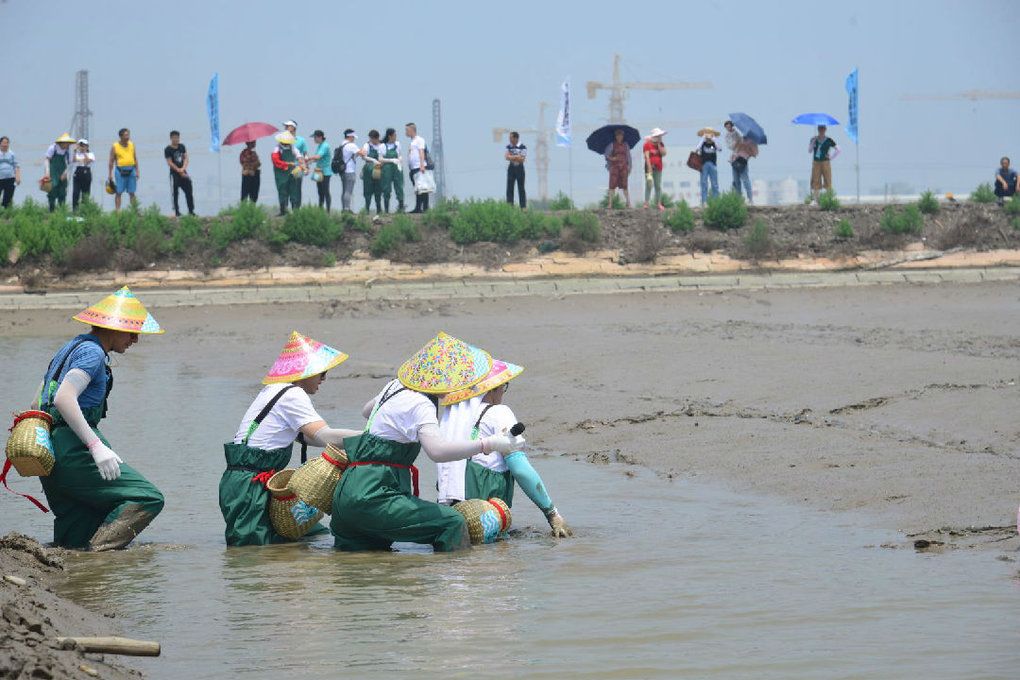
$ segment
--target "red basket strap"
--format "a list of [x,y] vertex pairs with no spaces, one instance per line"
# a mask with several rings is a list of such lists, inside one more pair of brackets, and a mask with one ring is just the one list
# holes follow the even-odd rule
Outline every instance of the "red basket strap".
[[8,474],[12,466],[12,461],[7,459],[0,474],[0,483],[10,492],[23,497],[29,500],[45,513],[49,513],[49,509],[42,503],[31,495],[15,491],[8,486],[7,479]]

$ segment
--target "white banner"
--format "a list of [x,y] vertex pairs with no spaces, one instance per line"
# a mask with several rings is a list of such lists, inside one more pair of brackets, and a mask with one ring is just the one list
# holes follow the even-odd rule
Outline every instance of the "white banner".
[[558,115],[556,127],[556,142],[557,146],[566,147],[571,147],[571,130],[569,79],[562,82],[562,104]]

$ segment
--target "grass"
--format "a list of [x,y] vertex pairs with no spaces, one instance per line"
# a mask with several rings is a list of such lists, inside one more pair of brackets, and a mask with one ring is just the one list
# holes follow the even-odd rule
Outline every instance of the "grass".
[[702,214],[702,218],[706,227],[721,231],[742,228],[746,223],[748,215],[747,207],[741,195],[727,192],[716,197],[710,198]]
[[851,239],[855,236],[852,224],[847,219],[841,219],[836,225],[834,229],[834,234],[837,239],[846,240]]
[[939,203],[932,191],[928,190],[921,194],[917,204],[917,206],[921,213],[928,215],[934,215],[938,213],[940,209]]
[[282,231],[289,241],[302,244],[321,247],[327,247],[333,245],[343,234],[344,225],[340,218],[336,218],[332,215],[315,206],[303,206],[288,213],[283,222]]
[[674,208],[668,210],[664,213],[663,220],[664,224],[674,233],[688,233],[694,230],[695,226],[695,216],[693,211],[685,200],[681,200]]
[[572,199],[561,191],[549,201],[547,209],[551,211],[563,211],[577,209]]
[[382,226],[378,231],[369,248],[374,257],[381,257],[393,251],[401,244],[407,242],[416,242],[421,241],[422,237],[418,224],[405,215],[397,215],[392,221]]
[[754,223],[744,238],[744,243],[749,254],[756,259],[770,252],[772,248],[772,242],[768,228],[764,220],[759,218]]
[[841,205],[839,200],[834,191],[830,189],[819,194],[818,199],[819,208],[823,211],[835,211],[840,209]]
[[[613,196],[612,205],[612,209],[625,209],[625,203],[621,193],[615,192]],[[608,195],[603,195],[603,196],[597,206],[602,209],[607,209],[609,206],[609,200]]]
[[970,200],[975,203],[984,204],[994,203],[997,198],[990,183],[984,183],[979,185],[975,189],[970,196]]
[[601,239],[601,225],[597,215],[588,211],[572,211],[563,216],[562,221],[563,227],[569,228],[574,236],[584,242],[591,244],[598,243]]
[[1012,216],[1020,216],[1020,194],[1012,196],[1010,200],[1006,201],[1004,205],[1004,209],[1007,215]]
[[521,239],[539,239],[559,236],[562,222],[558,217],[534,211],[522,211],[506,202],[491,200],[469,201],[461,204],[453,216],[449,229],[450,239],[459,244],[466,244],[484,241],[511,244]]
[[886,207],[880,220],[880,229],[886,233],[895,235],[906,234],[920,234],[923,228],[923,217],[917,205],[909,205],[898,211],[892,206]]

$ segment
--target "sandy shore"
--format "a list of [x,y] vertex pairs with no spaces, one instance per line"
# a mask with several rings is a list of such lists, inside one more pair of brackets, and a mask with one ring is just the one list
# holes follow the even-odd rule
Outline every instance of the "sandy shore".
[[[150,342],[170,341],[212,349],[255,321],[265,327],[266,336],[284,338],[293,327],[339,346],[353,357],[330,378],[339,382],[324,388],[345,405],[361,404],[418,344],[437,329],[444,329],[527,367],[507,399],[528,426],[529,441],[537,447],[601,463],[638,463],[679,481],[704,477],[723,481],[735,489],[764,492],[823,509],[864,511],[903,536],[903,546],[920,539],[960,546],[986,545],[1015,550],[1019,430],[1015,415],[1020,405],[1020,300],[1015,282],[745,291],[704,291],[410,301],[383,300],[153,309],[169,333]],[[74,332],[62,310],[0,311],[0,326],[7,335],[34,336]],[[217,375],[217,357],[198,350],[188,363],[188,371]],[[262,366],[266,358],[244,347],[245,360]]]

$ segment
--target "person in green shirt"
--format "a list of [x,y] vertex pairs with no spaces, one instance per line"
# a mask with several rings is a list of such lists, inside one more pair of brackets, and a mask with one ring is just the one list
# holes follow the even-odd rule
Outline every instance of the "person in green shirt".
[[835,141],[826,135],[827,128],[824,124],[817,127],[818,134],[809,141],[809,150],[813,159],[811,177],[812,199],[816,201],[821,190],[832,191],[831,165],[830,161],[836,157],[841,152]]
[[318,194],[318,204],[320,208],[324,207],[328,214],[331,208],[330,180],[333,174],[331,167],[332,150],[322,130],[315,130],[312,135],[316,148],[315,152],[307,156],[307,161],[313,166],[313,178],[316,183]]
[[68,184],[68,175],[71,155],[69,150],[71,145],[77,141],[65,132],[51,144],[46,153],[46,160],[45,175],[42,182],[50,182],[50,187],[47,192],[50,213],[54,211],[58,202],[62,206],[66,204],[66,199]]

